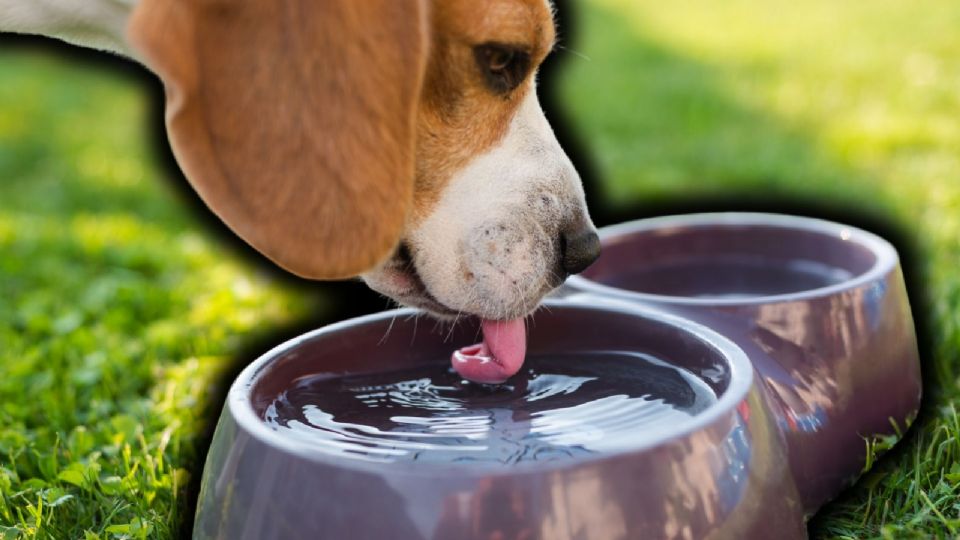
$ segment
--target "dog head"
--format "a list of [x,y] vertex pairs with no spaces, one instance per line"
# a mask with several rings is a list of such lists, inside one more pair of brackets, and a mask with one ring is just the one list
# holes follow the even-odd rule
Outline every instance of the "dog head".
[[518,318],[534,308],[542,296],[591,263],[599,253],[599,243],[588,214],[579,177],[553,135],[536,97],[536,69],[553,47],[555,36],[552,14],[546,0],[412,0],[316,1],[140,0],[129,29],[130,42],[165,82],[168,96],[168,130],[178,163],[206,203],[241,237],[285,269],[308,278],[333,279],[361,275],[372,288],[404,304],[421,307],[441,317],[467,313],[490,319]]

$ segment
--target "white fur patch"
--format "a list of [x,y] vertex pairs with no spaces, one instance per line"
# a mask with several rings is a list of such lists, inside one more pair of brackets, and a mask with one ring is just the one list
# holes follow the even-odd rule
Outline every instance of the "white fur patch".
[[478,156],[452,178],[433,211],[408,237],[415,265],[429,293],[440,302],[454,310],[500,319],[522,316],[532,310],[543,296],[562,282],[559,239],[562,231],[571,227],[591,227],[578,174],[561,148],[540,107],[534,88],[530,88],[501,142],[484,154]]
[[0,32],[7,32],[37,34],[60,39],[76,45],[115,52],[129,57],[133,57],[124,35],[127,21],[137,0],[0,0]]

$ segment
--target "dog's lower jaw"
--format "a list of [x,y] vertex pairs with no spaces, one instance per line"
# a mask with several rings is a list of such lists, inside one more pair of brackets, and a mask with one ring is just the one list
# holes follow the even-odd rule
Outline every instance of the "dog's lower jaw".
[[[465,316],[473,316],[491,320],[507,320],[520,318],[530,314],[538,307],[541,299],[563,283],[563,279],[554,279],[544,283],[526,295],[528,299],[516,303],[516,294],[499,300],[491,296],[460,306],[446,304],[433,295],[417,271],[416,266],[403,249],[400,251],[378,268],[361,276],[364,282],[373,290],[380,293],[401,305],[420,309],[436,319],[443,321],[452,321]],[[463,289],[468,289],[465,283]]]
[[381,267],[369,273],[364,274],[360,277],[371,289],[387,297],[401,305],[420,309],[439,320],[455,320],[460,314],[437,300],[431,295],[410,262],[396,255]]

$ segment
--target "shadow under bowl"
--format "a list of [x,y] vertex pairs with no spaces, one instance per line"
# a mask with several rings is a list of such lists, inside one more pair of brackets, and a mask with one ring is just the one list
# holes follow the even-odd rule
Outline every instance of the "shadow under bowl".
[[890,435],[901,436],[917,414],[921,395],[920,367],[913,320],[896,250],[885,240],[857,228],[821,220],[774,214],[720,213],[683,215],[636,221],[601,229],[602,256],[589,270],[569,279],[563,293],[576,299],[577,293],[635,303],[697,321],[733,340],[747,353],[786,442],[790,466],[806,512],[812,513],[862,474],[869,440]]
[[[386,312],[325,327],[279,346],[249,365],[232,385],[207,459],[194,530],[195,538],[263,539],[280,538],[666,538],[682,534],[694,536],[803,538],[803,510],[786,462],[784,447],[746,354],[729,340],[691,320],[615,301],[598,306],[572,301],[550,301],[529,320],[528,369],[500,388],[476,387],[457,379],[448,368],[450,352],[475,340],[479,329],[470,322],[436,332],[408,310]],[[630,391],[651,376],[656,386],[671,377],[677,391],[659,396]],[[441,443],[453,435],[456,446],[466,439],[474,454],[452,455]],[[348,421],[325,414],[344,394],[351,405],[339,409],[352,415]],[[608,353],[619,355],[614,363],[603,360]],[[670,413],[669,422],[657,422],[658,415]],[[322,400],[304,405],[302,396]],[[326,391],[310,393],[319,384]]]

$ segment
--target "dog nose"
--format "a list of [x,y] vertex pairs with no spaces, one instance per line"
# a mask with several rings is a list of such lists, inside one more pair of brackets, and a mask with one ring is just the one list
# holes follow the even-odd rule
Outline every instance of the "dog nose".
[[593,229],[586,229],[570,233],[562,233],[561,238],[561,259],[563,269],[569,274],[577,274],[588,268],[600,256],[601,248],[599,237]]

